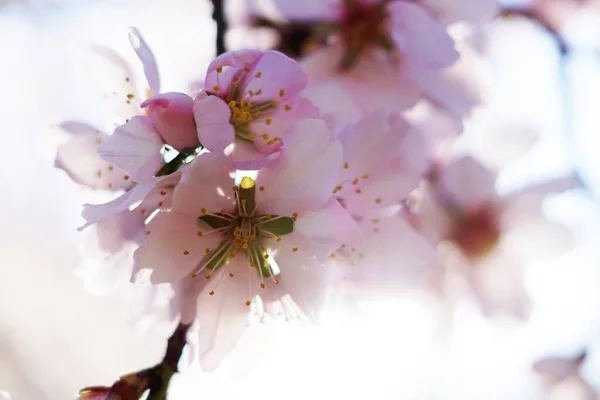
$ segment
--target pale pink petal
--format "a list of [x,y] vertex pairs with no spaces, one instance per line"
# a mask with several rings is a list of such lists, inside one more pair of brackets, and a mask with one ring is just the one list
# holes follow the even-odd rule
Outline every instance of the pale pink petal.
[[158,132],[166,143],[180,151],[187,148],[194,148],[199,145],[194,116],[193,107],[194,103],[193,99],[185,94],[172,92],[154,96],[141,104],[141,108],[147,108],[150,117],[153,121]]
[[466,271],[471,288],[483,311],[488,316],[499,314],[507,314],[520,319],[528,318],[531,308],[531,301],[524,285],[523,265],[510,254],[505,253],[498,249]]
[[111,215],[123,212],[132,208],[137,204],[141,203],[152,191],[158,187],[175,185],[179,177],[177,173],[172,175],[164,176],[139,183],[130,190],[113,200],[107,203],[95,205],[85,203],[82,215],[87,222],[80,230],[88,226],[96,223]]
[[160,93],[160,78],[157,64],[154,55],[137,28],[131,27],[128,35],[130,43],[135,52],[142,63],[147,83],[151,94],[156,95]]
[[198,138],[201,144],[210,151],[221,152],[234,141],[235,137],[234,127],[230,124],[231,111],[228,105],[222,100],[215,96],[208,96],[204,98],[197,97],[194,101],[193,110]]
[[461,59],[461,60],[451,67],[443,70],[431,70],[420,68],[412,68],[406,72],[406,76],[411,82],[419,87],[423,91],[422,95],[447,112],[459,122],[464,116],[470,116],[473,109],[482,102],[481,88],[477,83],[476,74],[468,63]]
[[388,8],[392,21],[392,36],[404,57],[403,58],[407,63],[426,68],[445,68],[458,60],[459,55],[454,48],[454,42],[444,27],[423,9],[419,6],[406,1],[393,1],[388,3]]
[[572,375],[578,374],[579,364],[576,360],[564,358],[547,358],[537,361],[533,366],[534,371],[542,375],[549,380],[551,384],[556,384]]
[[[211,278],[212,284],[206,286],[198,299],[197,318],[199,331],[198,344],[200,362],[204,371],[211,371],[217,368],[226,356],[237,344],[249,324],[250,307],[246,305],[246,301],[251,301],[248,285],[251,275],[256,273],[254,269],[249,268],[237,261],[242,259],[236,257],[225,267]],[[229,272],[233,273],[233,277],[229,276]]]
[[573,235],[567,227],[563,225],[549,221],[540,215],[538,219],[530,218],[519,221],[515,221],[510,230],[503,233],[501,247],[525,262],[550,258],[559,256],[568,252],[574,248],[574,239]]
[[[212,91],[215,86],[219,87],[218,93],[228,93],[231,88],[231,83],[244,67],[252,64],[262,53],[257,50],[237,50],[227,52],[219,56],[211,62],[208,68],[205,80],[205,88]],[[220,73],[218,68],[222,68]]]
[[61,129],[67,132],[72,135],[87,134],[102,134],[107,135],[100,130],[100,129],[93,126],[85,122],[72,120],[68,120],[60,123],[59,126]]
[[97,227],[98,244],[104,250],[111,253],[116,253],[122,250],[128,241],[134,242],[145,239],[146,233],[144,227],[145,215],[136,211],[126,211],[112,215],[98,222]]
[[459,159],[451,161],[440,173],[439,180],[439,190],[444,202],[448,201],[451,204],[455,204],[465,209],[470,210],[478,209],[486,202],[493,198],[495,194],[495,190],[494,186],[496,177],[494,172],[490,170],[471,156],[465,156]]
[[343,0],[307,0],[300,2],[293,0],[275,0],[274,2],[277,10],[282,16],[290,21],[315,22],[330,21],[338,20],[341,17]]
[[219,213],[221,209],[231,212],[235,210],[233,186],[234,182],[232,175],[235,171],[234,163],[221,153],[207,153],[199,156],[193,162],[183,173],[182,177],[173,194],[173,210],[183,214],[198,217],[207,212]]
[[381,111],[369,115],[360,120],[353,128],[349,127],[341,132],[339,137],[344,149],[344,168],[342,172],[342,187],[336,195],[350,212],[355,216],[393,204],[397,204],[416,188],[429,164],[425,139],[421,132],[409,126],[399,114]]
[[258,174],[257,185],[264,187],[264,191],[257,192],[258,208],[266,213],[289,215],[296,213],[301,214],[319,209],[327,203],[339,179],[339,173],[342,163],[342,147],[322,120],[312,119],[306,119],[293,125],[284,138],[284,145],[280,157],[262,169]]
[[214,248],[223,239],[217,234],[208,234],[199,236],[198,231],[206,232],[212,230],[209,226],[199,223],[196,217],[180,214],[173,212],[163,211],[154,216],[147,225],[147,230],[149,231],[148,242],[137,250],[134,255],[136,271],[151,270],[150,281],[154,284],[158,283],[175,282],[192,272],[205,255],[205,250]]
[[428,266],[434,262],[436,257],[435,247],[413,229],[401,214],[395,213],[388,215],[378,213],[369,215],[359,221],[365,238],[362,245],[354,248],[345,247],[336,252],[336,259],[341,265],[337,267],[344,270],[346,279],[360,291],[370,296],[395,295],[408,284],[420,281],[430,272]]
[[327,124],[331,128],[347,123],[353,123],[360,117],[361,113],[353,101],[343,90],[339,82],[331,80],[317,83],[309,86],[303,91],[303,95],[307,97],[318,109],[321,117]]
[[[267,50],[263,54],[251,68],[249,74],[250,78],[243,89],[246,100],[250,100],[255,103],[266,102],[277,99],[284,103],[289,99],[295,97],[308,84],[308,78],[306,74],[297,62],[285,55],[277,51],[271,50]],[[254,94],[252,97],[248,94],[250,91]]]
[[90,132],[82,131],[67,142],[58,147],[54,166],[65,171],[73,181],[89,187],[93,189],[127,189],[131,187],[133,183],[132,179],[124,180],[127,173],[102,159],[98,153],[98,148],[100,144],[107,140],[109,136],[100,132]]
[[[296,253],[286,246],[280,246],[275,253],[274,257],[281,272],[277,277],[279,284],[274,288],[279,295],[288,294],[305,315],[314,319],[318,318],[321,307],[325,299],[327,280],[327,275],[321,265],[314,258],[311,251],[302,251],[307,247],[312,246],[308,242],[308,238],[301,238],[302,234],[291,233],[297,237],[292,239],[299,249]],[[287,240],[286,236],[283,241]]]
[[480,0],[476,1],[468,0],[455,0],[451,1],[445,0],[421,0],[420,3],[432,13],[436,18],[440,22],[447,25],[460,21],[464,21],[476,23],[480,23],[496,14],[498,7],[498,0]]
[[155,126],[149,118],[139,116],[133,118],[125,124],[118,127],[112,135],[98,148],[98,152],[102,158],[127,172],[129,174],[127,179],[131,178],[135,181],[140,181],[148,179],[154,176],[164,164],[162,156],[160,152],[163,146],[163,140],[156,130]]
[[83,69],[89,78],[92,88],[102,95],[107,102],[113,118],[112,122],[119,125],[124,123],[133,116],[142,114],[139,106],[145,97],[146,88],[137,80],[137,76],[129,62],[113,50],[109,48],[97,46],[93,46],[85,54],[84,65]]
[[355,220],[352,217],[340,204],[337,200],[332,198],[324,208],[301,217],[296,220],[294,229],[306,236],[311,240],[313,250],[318,262],[323,262],[337,249],[343,245],[354,247],[359,246],[363,239],[363,234]]

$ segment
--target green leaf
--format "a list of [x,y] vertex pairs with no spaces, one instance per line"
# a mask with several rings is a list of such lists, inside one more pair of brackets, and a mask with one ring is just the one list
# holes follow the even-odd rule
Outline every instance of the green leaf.
[[273,216],[271,219],[264,222],[260,225],[260,229],[268,232],[276,236],[282,236],[293,232],[295,220],[291,217],[279,216]]

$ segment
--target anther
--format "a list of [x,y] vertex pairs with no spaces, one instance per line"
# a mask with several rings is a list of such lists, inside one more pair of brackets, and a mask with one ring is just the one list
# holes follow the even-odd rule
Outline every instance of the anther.
[[260,286],[262,289],[266,289],[264,288],[266,287],[264,283],[261,283]]
[[202,237],[203,236],[203,232],[202,231],[198,231],[197,234],[198,237]]
[[344,163],[344,168],[347,169],[349,168],[349,163],[347,162]]
[[209,274],[205,276],[206,281],[207,280],[210,280],[211,279],[211,275]]
[[293,108],[289,105],[287,103],[284,107],[284,109],[287,111],[289,111]]
[[216,71],[217,73],[221,73],[223,69],[223,67],[221,66],[217,68]]
[[213,296],[215,292],[213,291],[215,290],[211,290],[209,293],[209,295]]
[[292,252],[297,252],[298,251],[298,247],[293,247],[292,250]]
[[204,213],[206,213],[207,210],[205,208],[201,208],[201,212]]
[[162,191],[161,190],[160,195],[165,196],[167,193],[168,192]]
[[264,186],[260,186],[259,189],[261,192],[265,190]]
[[255,76],[256,78],[260,78],[262,75],[262,71],[261,73],[260,71],[256,73]]
[[130,178],[129,175],[125,175],[123,178],[124,180],[128,180]]
[[127,98],[130,100],[134,98],[135,97],[134,94],[129,93],[128,95],[127,93]]
[[270,118],[266,118],[265,122],[267,125],[271,125],[272,121],[272,119]]
[[230,272],[229,275],[230,278],[233,278],[234,276],[234,274]]
[[286,96],[285,95],[285,90],[283,89],[282,88],[279,92],[279,96],[282,97]]
[[246,67],[245,65],[244,70],[246,73],[250,72],[250,69],[247,65]]
[[251,304],[251,302],[250,301],[246,301],[245,305],[246,303],[246,306],[250,306]]
[[187,250],[184,250],[183,253],[184,255],[188,255],[191,253]]
[[292,215],[293,218],[297,218],[298,217],[298,213],[296,212],[295,211]]
[[218,85],[214,85],[212,89],[216,92],[218,92],[220,88],[219,87]]

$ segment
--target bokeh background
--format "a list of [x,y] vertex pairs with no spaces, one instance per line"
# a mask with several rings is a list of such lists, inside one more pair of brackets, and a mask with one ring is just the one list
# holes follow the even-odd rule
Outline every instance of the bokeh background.
[[[567,254],[547,262],[527,265],[526,281],[535,309],[527,324],[489,323],[467,303],[459,309],[452,334],[441,341],[435,317],[418,298],[402,298],[392,303],[373,305],[366,322],[354,325],[335,325],[318,332],[282,327],[274,348],[250,375],[232,380],[225,371],[206,375],[193,369],[173,380],[173,399],[305,398],[436,399],[547,399],[540,381],[531,371],[532,362],[547,355],[576,356],[585,348],[588,352],[582,375],[600,391],[600,156],[600,7],[592,2],[549,0],[547,19],[562,41],[535,22],[517,16],[500,18],[482,29],[474,43],[489,63],[491,93],[489,109],[504,120],[525,126],[540,137],[528,155],[513,162],[502,171],[498,189],[507,191],[519,185],[576,172],[584,183],[583,188],[551,197],[544,206],[549,218],[566,223],[574,235],[576,247]],[[127,40],[128,26],[138,27],[154,51],[169,90],[186,90],[186,82],[201,78],[214,52],[214,29],[208,0],[0,0],[0,136],[2,140],[0,232],[0,388],[12,393],[13,400],[68,400],[83,386],[111,383],[118,375],[151,365],[162,355],[165,343],[164,331],[134,329],[130,300],[120,292],[102,298],[90,295],[74,272],[79,263],[83,236],[75,230],[82,222],[79,214],[84,195],[63,172],[53,168],[55,148],[61,139],[58,123],[75,117],[105,127],[108,111],[87,78],[94,72],[80,57],[90,43],[109,46],[137,65]],[[523,10],[533,2],[504,1],[505,8]]]

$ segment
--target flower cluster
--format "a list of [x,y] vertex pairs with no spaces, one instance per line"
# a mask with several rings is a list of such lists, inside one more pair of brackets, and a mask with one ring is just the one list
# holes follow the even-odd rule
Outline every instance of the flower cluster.
[[[290,52],[284,35],[278,50],[237,49],[219,55],[208,66],[199,93],[162,92],[156,60],[137,30],[131,32],[132,43],[144,67],[148,89],[137,93],[130,87],[135,78],[124,70],[120,81],[126,87],[118,102],[137,108],[109,135],[84,123],[69,121],[62,125],[73,137],[59,148],[56,164],[80,185],[115,193],[108,203],[84,205],[85,228],[94,226],[98,242],[111,264],[120,259],[117,275],[141,284],[170,285],[173,316],[186,325],[197,324],[196,354],[205,369],[215,368],[236,345],[253,316],[318,317],[333,299],[345,304],[367,298],[396,296],[408,285],[432,286],[444,293],[442,276],[457,264],[486,312],[503,309],[523,317],[526,294],[518,297],[506,291],[523,286],[512,264],[493,256],[502,252],[516,222],[545,221],[538,208],[549,187],[530,189],[504,197],[494,192],[495,173],[472,155],[458,155],[449,146],[480,99],[472,75],[477,63],[470,63],[459,34],[452,38],[449,26],[457,22],[475,22],[489,13],[494,2],[476,6],[464,1],[349,0],[304,2],[277,0],[277,9],[286,22],[274,24],[256,9],[244,30],[250,38],[257,23],[274,27],[283,35],[283,26],[303,26],[307,37]],[[534,199],[530,209],[521,205],[530,198]]]

